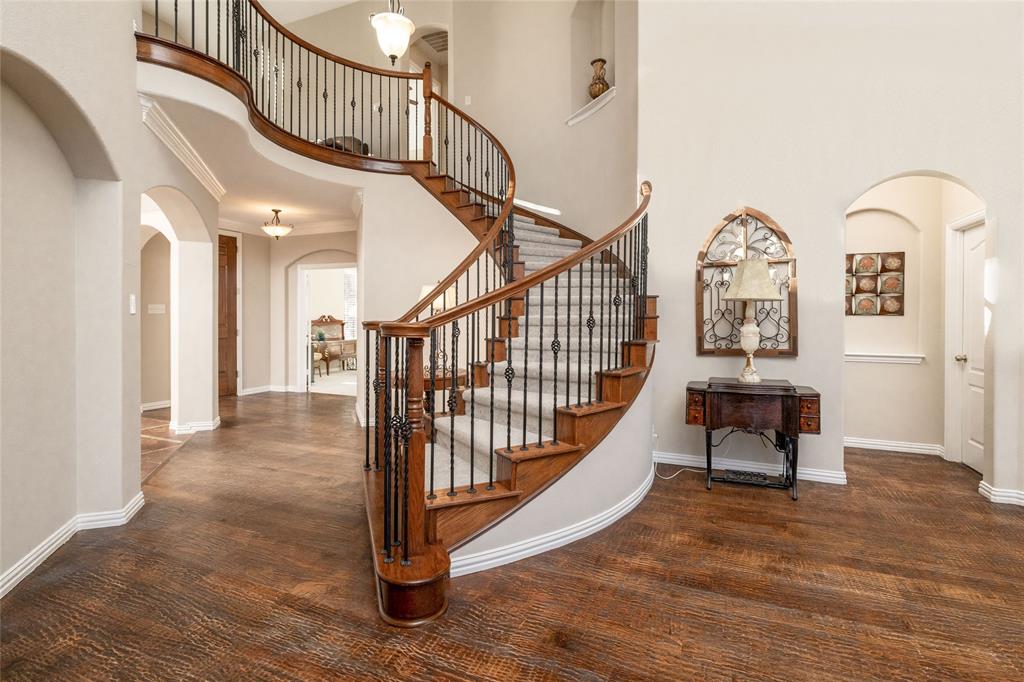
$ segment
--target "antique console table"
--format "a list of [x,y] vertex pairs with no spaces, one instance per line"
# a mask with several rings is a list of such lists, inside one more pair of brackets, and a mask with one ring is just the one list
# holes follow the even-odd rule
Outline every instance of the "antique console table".
[[[758,384],[746,384],[731,378],[712,378],[707,381],[694,381],[687,384],[686,411],[686,423],[704,426],[706,450],[706,486],[710,491],[713,481],[751,484],[775,488],[790,489],[793,500],[798,498],[797,485],[798,439],[801,433],[820,434],[820,394],[811,387],[795,386],[785,380],[765,380]],[[727,471],[725,476],[712,476],[712,450],[734,432],[743,432],[759,435],[783,455],[783,473],[775,479],[755,472]],[[712,432],[722,428],[732,428],[717,444],[713,443]],[[765,431],[773,431],[773,438],[768,438]]]

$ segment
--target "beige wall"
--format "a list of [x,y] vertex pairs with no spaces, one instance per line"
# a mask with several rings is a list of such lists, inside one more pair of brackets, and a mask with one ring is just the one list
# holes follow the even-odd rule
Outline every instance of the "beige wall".
[[[169,402],[171,398],[171,303],[170,299],[171,293],[171,244],[161,233],[156,233],[144,243],[141,254],[139,307],[140,325],[141,385],[141,400],[144,406],[148,404]],[[158,306],[157,310],[151,311],[150,306]]]
[[[312,319],[324,315],[330,315],[338,319],[344,319],[344,270],[331,268],[313,270],[308,273],[310,284],[310,291],[308,312]],[[359,331],[347,328],[346,335],[352,337]]]
[[[454,4],[450,54],[451,101],[494,133],[510,153],[517,172],[517,197],[562,210],[561,222],[591,236],[600,236],[619,224],[636,207],[638,192],[636,169],[636,95],[637,5],[633,2],[614,2],[614,70],[617,95],[612,101],[590,118],[570,128],[565,122],[589,84],[573,66],[571,35],[575,2],[563,1],[540,1],[458,2]],[[465,105],[466,96],[472,97],[472,105]]]
[[243,234],[241,238],[242,284],[243,359],[239,391],[264,388],[270,385],[270,263],[271,238],[254,235]]
[[0,290],[3,296],[0,305],[0,374],[3,382],[0,397],[0,467],[2,471],[0,509],[4,529],[0,541],[0,570],[6,570],[76,513],[75,336],[75,282],[73,276],[75,233],[74,205],[76,182],[62,152],[36,115],[5,83],[0,92],[0,127],[3,143],[0,149],[3,195],[0,229]]
[[[798,260],[800,355],[797,359],[763,359],[758,362],[762,375],[813,385],[823,393],[822,435],[801,438],[801,466],[830,471],[842,470],[843,370],[843,269],[845,211],[868,188],[887,178],[926,168],[954,174],[978,191],[999,223],[990,249],[1003,256],[992,274],[999,291],[990,353],[1002,369],[994,372],[988,405],[994,420],[990,442],[998,456],[986,464],[985,478],[998,487],[1015,488],[1019,483],[1020,273],[1022,198],[1021,8],[1019,4],[945,3],[640,3],[639,173],[652,180],[650,292],[659,294],[659,349],[657,361],[656,448],[669,453],[703,454],[703,433],[684,424],[684,381],[737,373],[738,359],[695,356],[692,260],[711,227],[728,211],[745,204],[764,210],[779,222],[792,238]],[[744,459],[776,459],[750,440],[734,438],[719,454]]]

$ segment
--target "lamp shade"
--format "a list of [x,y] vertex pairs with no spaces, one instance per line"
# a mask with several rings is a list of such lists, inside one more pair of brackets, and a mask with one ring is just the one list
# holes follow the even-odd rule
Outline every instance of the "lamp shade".
[[767,260],[763,259],[745,259],[739,261],[728,290],[723,296],[723,300],[753,301],[774,300],[782,300],[782,296],[776,284],[772,281]]
[[271,209],[274,214],[272,219],[263,224],[262,229],[267,235],[275,238],[275,240],[287,235],[292,231],[294,225],[281,223],[279,215],[282,209]]
[[404,55],[408,47],[410,39],[415,29],[413,22],[402,14],[395,12],[385,12],[371,15],[370,20],[371,25],[375,31],[380,48],[386,56],[390,58],[393,66],[396,59]]

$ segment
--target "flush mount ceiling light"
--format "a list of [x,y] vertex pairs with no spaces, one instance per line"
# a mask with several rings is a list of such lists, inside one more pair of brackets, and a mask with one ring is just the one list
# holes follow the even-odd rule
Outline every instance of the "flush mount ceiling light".
[[401,0],[388,0],[388,11],[384,13],[370,14],[370,23],[376,33],[380,48],[394,66],[397,59],[405,54],[415,27],[411,20],[404,16],[404,9],[401,4]]
[[274,215],[271,220],[263,224],[262,229],[268,236],[272,236],[277,240],[282,236],[286,236],[292,231],[294,226],[291,224],[281,224],[279,214],[282,209],[272,209]]

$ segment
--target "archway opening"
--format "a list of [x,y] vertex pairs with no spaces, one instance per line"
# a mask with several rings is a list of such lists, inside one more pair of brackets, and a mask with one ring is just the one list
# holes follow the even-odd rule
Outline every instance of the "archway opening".
[[[140,197],[140,215],[144,234],[153,229],[158,234],[139,246],[144,258],[148,249],[158,250],[158,238],[166,240],[168,253],[166,290],[150,288],[139,305],[144,343],[147,338],[152,343],[140,353],[140,376],[143,380],[142,408],[167,409],[168,434],[179,436],[216,428],[219,423],[216,388],[217,378],[215,299],[215,265],[213,244],[201,215],[188,196],[176,188],[163,186],[146,190]],[[165,327],[169,338],[166,353],[160,348],[156,330]],[[144,285],[148,280],[147,260],[143,258],[140,274]],[[169,377],[165,387],[149,382],[164,376]],[[148,300],[147,294],[157,292],[162,300]],[[149,266],[159,268],[158,260],[151,256]]]
[[844,445],[878,451],[941,456],[982,473],[985,466],[985,345],[991,314],[991,297],[985,297],[987,231],[984,201],[957,179],[937,173],[911,173],[880,182],[862,194],[847,208],[845,239],[845,284]]

